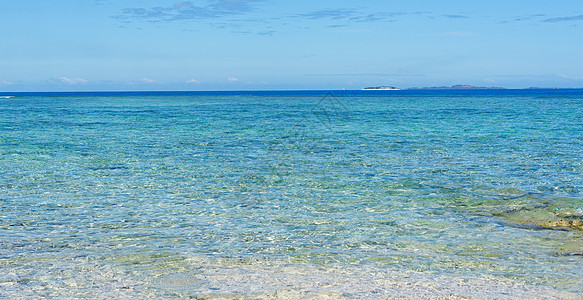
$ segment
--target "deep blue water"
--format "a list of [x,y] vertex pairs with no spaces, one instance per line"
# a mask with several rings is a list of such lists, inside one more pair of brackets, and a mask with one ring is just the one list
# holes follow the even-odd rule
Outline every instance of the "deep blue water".
[[545,227],[544,222],[583,220],[583,90],[425,90],[417,91],[319,91],[2,93],[0,101],[0,272],[0,297],[99,297],[116,298],[226,296],[268,298],[337,297],[380,298],[401,296],[424,297],[449,295],[503,298],[575,298],[583,296],[583,231],[568,227]]

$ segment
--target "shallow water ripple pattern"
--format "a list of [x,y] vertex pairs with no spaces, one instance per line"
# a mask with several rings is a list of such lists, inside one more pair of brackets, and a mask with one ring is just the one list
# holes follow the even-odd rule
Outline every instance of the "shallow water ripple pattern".
[[514,297],[575,298],[583,296],[583,232],[572,228],[550,228],[539,225],[546,221],[583,220],[583,92],[466,93],[338,92],[223,94],[219,93],[35,94],[0,100],[0,271],[0,297],[107,297],[112,298],[237,296],[262,298],[327,296],[366,298],[431,296]]

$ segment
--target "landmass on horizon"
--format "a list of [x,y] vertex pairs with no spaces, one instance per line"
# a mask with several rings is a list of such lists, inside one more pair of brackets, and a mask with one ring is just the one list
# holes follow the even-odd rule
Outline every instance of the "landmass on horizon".
[[[17,95],[29,93],[35,94],[36,93],[145,93],[152,92],[154,93],[191,92],[195,93],[200,92],[224,92],[228,93],[237,92],[261,92],[278,91],[283,92],[290,91],[332,91],[332,89],[292,90],[294,89],[260,90],[247,90],[243,89],[239,90],[177,90],[145,90],[96,90],[90,91],[76,90],[54,91],[22,91],[0,92],[0,99],[8,99],[13,98]],[[483,87],[468,85],[455,85],[451,86],[416,87],[402,88],[391,86],[372,86],[360,89],[362,91],[432,91],[481,90],[583,90],[583,87],[535,87],[517,88],[495,87]],[[343,88],[342,91],[356,91],[357,89],[352,90],[352,89]]]
[[395,87],[389,86],[378,86],[374,87],[367,87],[361,90],[400,90],[400,89]]
[[367,87],[361,90],[457,90],[464,89],[462,90],[469,89],[507,89],[503,87],[480,87],[469,85],[452,85],[454,86],[424,87],[417,87],[405,88],[403,89],[391,86],[385,86]]

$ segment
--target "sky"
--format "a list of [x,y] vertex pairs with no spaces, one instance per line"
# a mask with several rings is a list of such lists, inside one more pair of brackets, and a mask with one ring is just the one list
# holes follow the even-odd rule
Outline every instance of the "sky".
[[386,0],[351,1],[335,0],[195,0],[189,1],[141,0],[0,0],[0,91],[24,91],[249,90],[358,89],[370,86],[393,86],[401,88],[463,84],[512,88],[544,87],[583,88],[583,2],[579,0],[491,0],[487,1],[427,0],[392,1]]

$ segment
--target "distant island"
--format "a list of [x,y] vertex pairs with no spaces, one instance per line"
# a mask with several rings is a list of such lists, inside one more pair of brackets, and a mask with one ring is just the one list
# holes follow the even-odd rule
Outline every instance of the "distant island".
[[367,87],[361,90],[461,90],[484,89],[506,89],[502,87],[480,87],[469,85],[455,85],[454,86],[450,86],[428,87],[416,87],[401,89],[396,87],[388,86]]
[[395,87],[389,86],[379,86],[375,87],[367,87],[361,90],[400,90],[400,89]]

